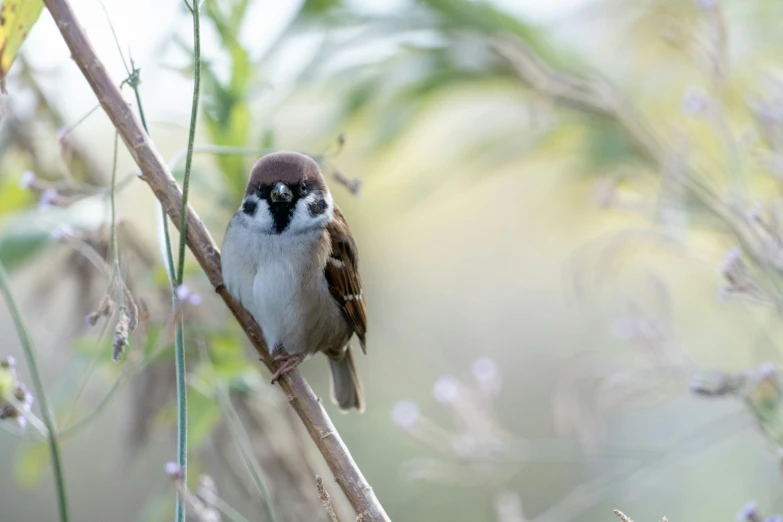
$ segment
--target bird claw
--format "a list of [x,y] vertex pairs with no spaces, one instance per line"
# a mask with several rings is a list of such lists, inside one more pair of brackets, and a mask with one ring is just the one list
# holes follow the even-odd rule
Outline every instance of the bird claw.
[[274,357],[274,361],[281,364],[276,371],[272,374],[271,385],[278,381],[281,377],[297,368],[300,363],[306,358],[306,354],[282,354]]

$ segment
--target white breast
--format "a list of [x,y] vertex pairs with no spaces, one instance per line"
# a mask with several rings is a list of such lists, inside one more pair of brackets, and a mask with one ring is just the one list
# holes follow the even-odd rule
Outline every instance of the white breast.
[[329,292],[324,275],[324,267],[328,254],[328,243],[323,240],[323,229],[298,234],[272,235],[255,232],[244,217],[240,215],[234,219],[226,234],[223,245],[223,274],[226,287],[252,314],[261,327],[270,352],[280,343],[287,353],[293,354],[342,348],[349,340],[351,331],[339,308]]
[[329,245],[324,239],[324,230],[286,236],[272,235],[262,236],[260,243],[262,253],[253,286],[254,304],[254,315],[261,325],[270,351],[280,343],[287,353],[294,354],[342,348],[351,336],[351,331],[340,310],[330,293],[324,274]]
[[288,353],[300,353],[305,350],[304,346],[298,346],[301,342],[297,331],[305,328],[305,320],[313,307],[311,301],[321,293],[320,285],[324,284],[322,268],[316,265],[313,253],[320,235],[320,231],[316,234],[305,234],[297,238],[266,235],[260,243],[260,257],[257,272],[253,282],[253,313],[261,325],[271,352],[278,343],[282,343]]

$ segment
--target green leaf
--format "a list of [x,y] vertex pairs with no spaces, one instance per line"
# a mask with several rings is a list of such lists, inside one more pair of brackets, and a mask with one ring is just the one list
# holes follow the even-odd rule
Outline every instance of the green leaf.
[[232,75],[229,87],[230,91],[235,94],[242,94],[246,93],[251,74],[250,61],[247,52],[239,42],[234,41],[229,43],[229,50],[232,62]]
[[220,330],[218,331],[213,331],[208,334],[209,345],[213,363],[219,364],[222,360],[235,358],[242,355],[241,341],[235,330]]
[[247,374],[251,374],[256,372],[256,368],[252,367],[249,362],[245,360],[233,359],[214,366],[215,376],[228,382],[241,378]]
[[593,169],[601,169],[608,166],[641,159],[637,147],[625,130],[614,121],[603,117],[580,116],[579,120],[584,119],[589,131],[587,135],[587,152],[586,159],[589,167]]
[[274,129],[270,128],[266,128],[262,134],[260,145],[260,148],[265,149],[271,149],[275,148],[275,142],[276,134]]
[[38,484],[43,476],[43,472],[48,468],[49,452],[46,441],[36,441],[25,446],[17,458],[14,465],[14,474],[19,485],[24,488],[31,488]]
[[173,339],[168,339],[168,342],[162,342],[166,340],[165,337],[169,332],[164,330],[163,324],[159,323],[151,323],[149,325],[143,349],[143,355],[145,360],[154,356],[155,358],[164,357],[168,354],[172,353],[174,349],[174,343]]
[[301,9],[301,14],[312,15],[319,15],[343,4],[341,0],[305,0],[305,1]]
[[[75,356],[84,358],[89,360],[90,358],[94,357],[96,349],[96,337],[89,335],[84,335],[76,338],[71,341],[71,347],[72,351]],[[105,321],[105,318],[101,318],[95,328],[99,329],[102,322]]]
[[8,271],[12,271],[16,267],[20,265],[32,257],[51,241],[50,235],[45,232],[36,230],[10,230],[0,240],[0,259]]
[[43,0],[4,0],[0,9],[0,90],[6,94],[5,79],[12,65],[25,38],[38,19],[43,9]]
[[190,446],[194,448],[200,447],[220,420],[220,409],[216,400],[211,397],[207,397],[200,393],[190,393],[188,397],[188,438]]
[[378,130],[371,146],[377,150],[383,150],[395,141],[411,124],[420,111],[420,102],[418,103],[396,103],[388,107],[394,110],[384,111],[378,120]]

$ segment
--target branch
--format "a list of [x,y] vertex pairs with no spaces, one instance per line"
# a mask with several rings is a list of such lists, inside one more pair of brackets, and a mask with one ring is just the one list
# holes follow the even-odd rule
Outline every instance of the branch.
[[[123,98],[116,84],[111,80],[76,18],[67,0],[44,0],[71,52],[72,56],[96,95],[104,110],[116,128],[142,173],[140,178],[147,183],[175,225],[180,227],[181,190],[137,118]],[[390,522],[389,518],[343,442],[318,398],[298,370],[285,375],[279,382],[282,389],[324,458],[350,503],[365,522]],[[270,371],[277,369],[263,340],[261,329],[252,317],[227,291],[222,281],[219,249],[195,211],[187,205],[187,244],[211,283],[234,315]]]

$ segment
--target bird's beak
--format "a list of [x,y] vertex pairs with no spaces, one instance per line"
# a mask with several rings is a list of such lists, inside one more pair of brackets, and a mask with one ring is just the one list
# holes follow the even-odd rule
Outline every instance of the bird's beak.
[[293,198],[293,194],[289,187],[283,182],[279,182],[273,188],[270,195],[272,202],[279,203],[286,203],[290,202]]

